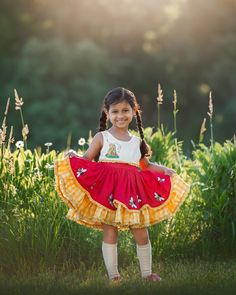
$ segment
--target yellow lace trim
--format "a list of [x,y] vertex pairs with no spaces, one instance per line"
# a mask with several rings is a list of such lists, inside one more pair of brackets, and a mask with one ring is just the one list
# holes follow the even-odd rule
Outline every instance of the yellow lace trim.
[[116,200],[113,203],[115,207],[115,211],[110,209],[93,200],[89,192],[82,187],[76,178],[71,168],[69,159],[68,157],[64,159],[55,161],[55,165],[54,169],[55,173],[56,188],[58,193],[61,198],[70,208],[66,216],[68,219],[88,227],[99,230],[103,230],[102,225],[103,223],[115,226],[120,230],[126,230],[130,228],[143,228],[157,223],[174,215],[186,197],[190,189],[190,185],[186,183],[175,173],[171,178],[171,189],[169,198],[165,203],[158,207],[154,208],[149,205],[145,205],[139,210],[130,210],[122,203]]

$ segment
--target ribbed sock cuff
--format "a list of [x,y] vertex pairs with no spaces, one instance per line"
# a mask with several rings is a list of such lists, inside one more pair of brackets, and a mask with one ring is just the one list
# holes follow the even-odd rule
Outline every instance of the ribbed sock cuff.
[[102,245],[102,251],[105,265],[108,273],[109,279],[111,279],[115,277],[119,277],[120,275],[118,271],[118,260],[117,247],[117,243],[115,244],[110,244],[103,242]]
[[136,244],[137,254],[139,260],[141,273],[142,277],[146,277],[152,274],[152,252],[150,240],[149,241],[146,245],[140,245]]

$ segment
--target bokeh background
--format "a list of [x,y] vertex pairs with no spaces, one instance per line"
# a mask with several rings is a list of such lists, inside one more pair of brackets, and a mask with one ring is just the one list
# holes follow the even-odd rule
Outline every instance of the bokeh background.
[[[8,125],[14,125],[14,136],[16,140],[21,140],[21,122],[19,114],[14,109],[14,87],[24,99],[23,111],[25,122],[29,127],[28,147],[42,146],[46,142],[53,142],[55,150],[65,148],[68,135],[72,135],[72,146],[76,146],[79,138],[88,136],[89,129],[94,135],[98,123],[101,104],[104,96],[111,88],[119,86],[127,87],[135,93],[143,111],[143,125],[157,127],[157,112],[156,108],[157,86],[160,82],[164,95],[164,100],[161,111],[161,121],[169,130],[173,130],[173,90],[177,91],[179,113],[177,119],[178,138],[184,140],[184,148],[188,151],[191,147],[190,141],[198,139],[202,119],[207,116],[209,91],[212,91],[214,110],[214,139],[220,142],[232,138],[235,133],[236,113],[236,0],[228,0],[93,0],[20,0],[16,1],[0,0],[0,111],[2,117],[8,96],[12,98],[8,121]],[[210,138],[209,125],[204,140],[207,144]]]

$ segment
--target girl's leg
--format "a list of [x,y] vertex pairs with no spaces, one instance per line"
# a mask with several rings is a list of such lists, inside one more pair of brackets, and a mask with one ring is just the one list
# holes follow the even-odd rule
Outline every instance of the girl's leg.
[[131,228],[131,231],[133,235],[136,242],[136,247],[138,259],[139,259],[141,274],[143,278],[150,276],[152,273],[152,259],[151,246],[150,242],[147,228]]
[[118,271],[118,263],[117,246],[117,242],[118,232],[117,227],[111,226],[112,225],[103,224],[103,236],[102,251],[105,264],[108,273],[109,279],[113,279],[121,277]]
[[134,229],[136,228],[131,229],[131,231],[133,235],[136,242],[137,255],[139,260],[140,266],[141,274],[143,278],[146,278],[152,281],[160,281],[161,279],[157,274],[153,273],[152,272],[152,252],[151,245],[147,228],[140,228]]

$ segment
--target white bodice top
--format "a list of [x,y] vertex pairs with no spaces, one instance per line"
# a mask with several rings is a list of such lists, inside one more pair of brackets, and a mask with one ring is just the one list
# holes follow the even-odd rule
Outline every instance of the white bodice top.
[[99,161],[116,162],[122,162],[134,164],[139,165],[139,161],[141,157],[140,147],[141,139],[138,137],[131,134],[130,133],[131,139],[128,141],[119,140],[113,136],[109,131],[106,130],[101,132],[103,136],[103,146],[100,152]]

